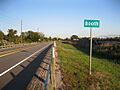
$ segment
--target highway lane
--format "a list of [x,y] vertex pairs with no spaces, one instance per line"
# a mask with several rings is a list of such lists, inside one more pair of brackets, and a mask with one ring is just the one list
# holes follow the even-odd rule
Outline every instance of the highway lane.
[[[7,56],[5,54],[8,54],[8,55],[13,52],[14,53],[14,52],[24,49],[25,47],[31,47],[31,46],[34,46],[37,45],[38,43],[35,43],[35,44],[20,44],[20,45],[16,45],[14,47],[4,48],[4,49],[0,49],[0,57]],[[8,53],[9,53],[9,54]]]
[[0,49],[0,52],[5,52],[3,51],[11,50],[25,46],[29,45],[31,44],[18,44],[20,45],[15,45],[11,47],[5,48]]
[[[43,43],[38,44],[40,45],[32,46],[32,47],[18,52],[10,55],[8,55],[4,57],[0,57],[0,89],[2,89],[4,87],[21,72],[23,71],[25,67],[30,66],[28,65],[34,61],[36,57],[38,57],[41,52],[42,54],[42,50],[46,48],[52,44],[51,42],[45,42]],[[25,48],[27,48],[26,46]]]

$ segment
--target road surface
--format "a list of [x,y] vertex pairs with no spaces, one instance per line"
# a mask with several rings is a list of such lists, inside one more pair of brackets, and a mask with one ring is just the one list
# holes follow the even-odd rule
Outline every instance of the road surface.
[[45,42],[35,45],[27,46],[16,48],[12,50],[11,49],[9,50],[1,51],[0,54],[0,89],[5,90],[21,90],[25,89],[28,83],[29,83],[37,69],[39,65],[49,48],[51,47],[52,43],[53,42]]

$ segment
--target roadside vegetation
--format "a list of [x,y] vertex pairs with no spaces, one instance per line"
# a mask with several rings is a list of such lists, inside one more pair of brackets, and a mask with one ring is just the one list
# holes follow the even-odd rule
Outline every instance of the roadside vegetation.
[[84,53],[90,51],[88,50],[74,47],[73,45],[61,43],[62,42],[57,42],[57,46],[60,60],[61,60],[61,69],[63,77],[63,81],[66,86],[66,90],[119,90],[120,88],[120,65],[118,64],[113,63],[106,59],[102,59],[95,57],[93,57],[92,62],[92,75],[89,75],[89,55],[86,53]]
[[[120,64],[120,35],[117,36],[117,35],[113,37],[101,38],[93,38],[93,52],[95,56],[101,58],[105,58],[112,62]],[[89,49],[89,47],[90,39],[86,37],[82,38],[81,38],[76,35],[73,35],[69,38],[64,39],[64,42],[74,45],[76,48],[81,47],[79,48],[84,48]]]
[[[0,46],[10,45],[15,44],[20,44],[21,42],[21,35],[19,35],[17,34],[17,30],[12,29],[8,29],[8,33],[6,34],[4,34],[1,30],[0,33]],[[42,33],[40,32],[29,31],[25,32],[22,32],[22,43],[28,43],[37,42],[44,41],[48,41],[49,38],[45,37],[46,36]],[[51,40],[51,37],[50,38]]]
[[110,62],[111,60],[112,62],[120,64],[120,44],[116,44],[112,45],[106,45],[108,46],[104,45],[99,46],[99,49],[95,49],[94,52],[96,55],[104,58],[108,58]]

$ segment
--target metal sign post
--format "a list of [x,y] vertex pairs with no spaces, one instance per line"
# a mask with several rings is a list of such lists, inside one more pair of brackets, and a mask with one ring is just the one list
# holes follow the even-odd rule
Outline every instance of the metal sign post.
[[84,23],[84,27],[89,27],[90,29],[90,51],[89,64],[89,73],[91,76],[91,72],[92,62],[92,28],[99,28],[100,26],[100,20],[86,20],[85,18]]
[[90,55],[89,59],[90,57],[89,62],[89,70],[90,68],[89,73],[91,76],[91,65],[92,61],[91,63],[92,59],[92,28],[90,28]]

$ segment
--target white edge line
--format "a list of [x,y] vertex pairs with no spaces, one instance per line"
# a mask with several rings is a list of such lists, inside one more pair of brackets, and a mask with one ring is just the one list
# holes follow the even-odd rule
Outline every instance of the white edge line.
[[8,72],[22,63],[36,54],[41,51],[48,47],[50,44],[46,46],[37,51],[29,56],[18,63],[6,70],[0,74],[0,76],[2,76]]

